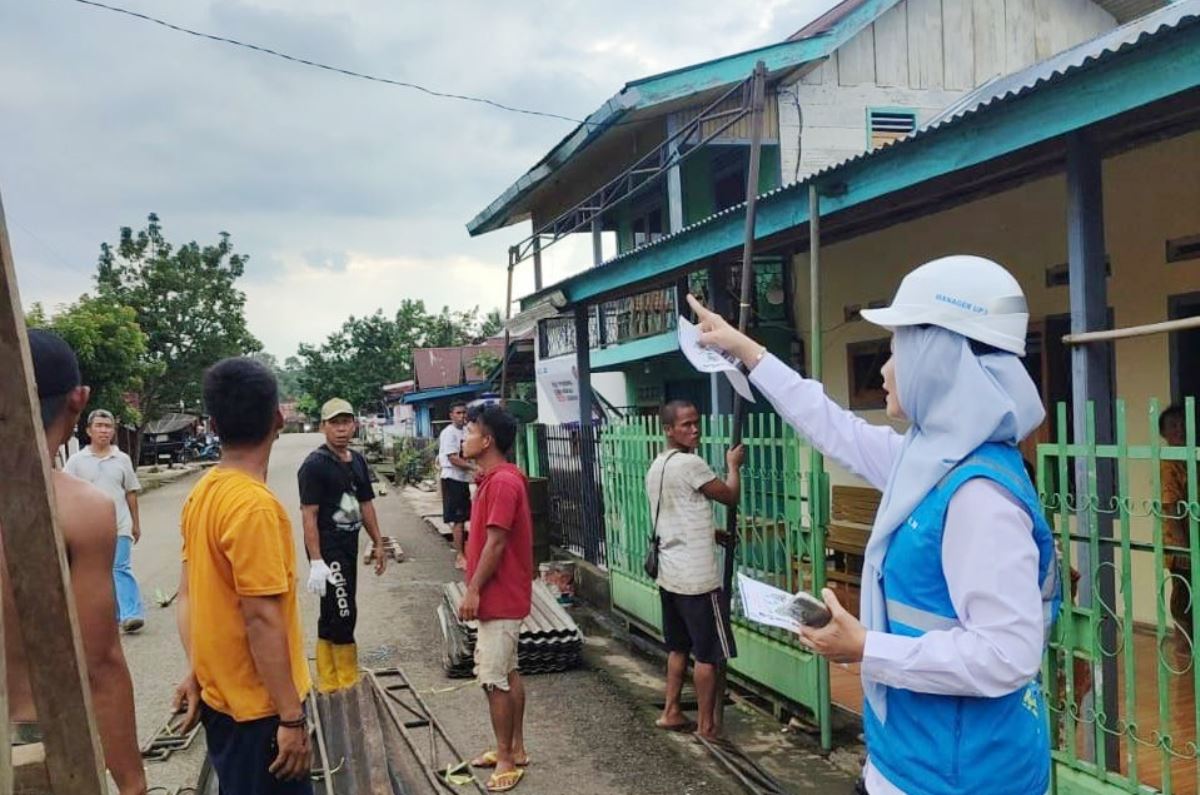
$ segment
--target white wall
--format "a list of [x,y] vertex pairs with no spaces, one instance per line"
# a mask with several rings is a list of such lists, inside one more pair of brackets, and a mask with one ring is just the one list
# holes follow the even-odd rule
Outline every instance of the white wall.
[[868,108],[912,109],[920,126],[968,92],[999,75],[1014,72],[1115,27],[1115,19],[1090,0],[904,0],[841,47],[831,58],[793,83],[781,87],[778,96],[783,182],[790,182],[859,154],[867,149],[866,115]]

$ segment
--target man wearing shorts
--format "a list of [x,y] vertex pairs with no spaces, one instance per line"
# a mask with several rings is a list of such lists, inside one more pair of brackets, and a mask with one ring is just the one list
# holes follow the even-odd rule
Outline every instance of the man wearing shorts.
[[700,443],[700,417],[694,404],[674,399],[659,412],[667,442],[666,449],[653,461],[646,477],[646,489],[659,546],[659,572],[657,580],[661,598],[664,638],[669,653],[664,710],[656,725],[664,730],[689,731],[697,728],[680,710],[680,697],[689,654],[694,657],[694,684],[698,702],[698,734],[707,738],[716,738],[716,696],[719,668],[736,654],[730,623],[728,595],[723,594],[710,501],[736,506],[740,493],[740,470],[745,454],[741,445],[726,452],[727,476],[723,482],[695,451]]
[[467,413],[466,404],[460,402],[452,405],[450,411],[450,423],[440,432],[438,461],[441,469],[441,491],[443,503],[443,521],[451,526],[454,547],[456,554],[455,567],[461,570],[465,568],[464,545],[464,534],[465,524],[471,517],[470,483],[473,476],[473,469],[470,462],[463,456],[462,446],[466,435]]
[[463,447],[463,455],[477,464],[482,476],[472,510],[466,556],[467,591],[460,609],[460,619],[478,621],[474,672],[488,699],[491,721],[496,739],[496,750],[485,752],[471,762],[476,767],[495,767],[486,785],[491,792],[509,791],[520,782],[529,759],[523,740],[525,693],[517,668],[520,627],[530,612],[533,579],[532,522],[524,474],[506,458],[516,438],[516,420],[498,405],[476,409],[472,414]]

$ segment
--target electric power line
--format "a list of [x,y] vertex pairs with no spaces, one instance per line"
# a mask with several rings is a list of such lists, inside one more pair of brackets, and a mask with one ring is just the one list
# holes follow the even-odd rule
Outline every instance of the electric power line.
[[439,91],[414,83],[386,78],[333,66],[280,52],[270,48],[183,27],[146,14],[92,0],[73,0],[78,3],[125,15],[158,25],[174,31],[217,42],[244,48],[291,62],[351,77],[418,91],[434,97],[484,104],[508,112],[555,119],[581,124],[596,124],[563,115],[511,106],[485,98]]

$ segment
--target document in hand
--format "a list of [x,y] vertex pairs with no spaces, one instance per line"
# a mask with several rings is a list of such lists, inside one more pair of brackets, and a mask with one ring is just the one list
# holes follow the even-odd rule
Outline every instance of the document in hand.
[[739,572],[737,576],[739,592],[744,616],[758,623],[781,628],[798,633],[801,626],[818,628],[826,625],[831,618],[828,608],[809,593],[803,592],[794,595],[775,587],[755,580]]
[[738,366],[735,360],[721,349],[702,345],[699,340],[699,329],[682,315],[677,318],[677,336],[680,349],[688,360],[697,371],[704,373],[724,372],[734,389],[747,401],[755,402],[748,379]]

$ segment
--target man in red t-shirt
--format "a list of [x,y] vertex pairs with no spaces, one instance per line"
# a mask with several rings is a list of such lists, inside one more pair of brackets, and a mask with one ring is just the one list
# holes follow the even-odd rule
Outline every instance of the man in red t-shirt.
[[467,546],[467,591],[460,609],[461,620],[478,620],[475,654],[475,674],[487,697],[497,748],[472,760],[474,767],[495,767],[487,785],[489,791],[508,791],[519,783],[529,759],[523,741],[524,687],[518,673],[518,642],[522,621],[530,614],[533,575],[532,524],[524,474],[506,459],[518,431],[514,417],[498,406],[487,406],[470,413],[461,455],[477,463],[481,476],[472,507]]

